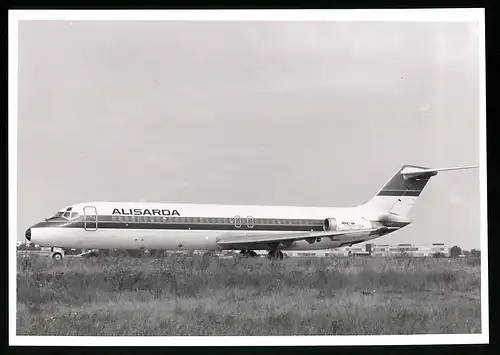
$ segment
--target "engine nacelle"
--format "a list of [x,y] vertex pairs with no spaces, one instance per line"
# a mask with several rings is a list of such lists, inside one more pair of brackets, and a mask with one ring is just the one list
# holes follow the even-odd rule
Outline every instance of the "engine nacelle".
[[334,218],[326,218],[324,221],[323,225],[324,231],[334,231],[338,230],[337,220]]
[[350,230],[354,230],[371,229],[371,223],[365,218],[360,217],[337,219],[332,217],[324,219],[323,227],[325,231],[335,231]]

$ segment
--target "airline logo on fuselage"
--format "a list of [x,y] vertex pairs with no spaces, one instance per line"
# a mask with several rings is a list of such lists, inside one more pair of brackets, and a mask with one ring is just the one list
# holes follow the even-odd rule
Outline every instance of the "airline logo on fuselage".
[[179,212],[177,210],[161,209],[139,209],[141,208],[133,209],[120,209],[114,208],[112,213],[113,215],[117,214],[122,215],[148,215],[155,216],[153,215],[164,216],[180,216]]

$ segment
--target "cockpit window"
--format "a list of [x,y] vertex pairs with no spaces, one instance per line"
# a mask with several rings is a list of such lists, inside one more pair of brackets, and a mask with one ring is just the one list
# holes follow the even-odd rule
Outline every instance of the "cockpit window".
[[47,219],[47,221],[65,221],[72,220],[79,217],[80,216],[78,212],[70,212],[72,211],[72,207],[68,207],[66,210],[58,212],[53,216]]

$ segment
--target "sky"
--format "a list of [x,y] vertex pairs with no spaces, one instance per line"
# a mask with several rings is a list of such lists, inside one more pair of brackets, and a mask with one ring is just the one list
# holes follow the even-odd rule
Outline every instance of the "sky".
[[[441,167],[479,164],[479,75],[478,30],[477,23],[379,22],[314,22],[75,21],[20,21],[18,51],[18,240],[23,240],[24,230],[67,205],[91,200],[348,207],[366,202],[404,164]],[[469,249],[480,248],[479,170],[441,173],[430,181],[411,212],[414,223],[397,232],[377,239],[375,243],[391,244],[402,243],[425,244],[440,242]]]

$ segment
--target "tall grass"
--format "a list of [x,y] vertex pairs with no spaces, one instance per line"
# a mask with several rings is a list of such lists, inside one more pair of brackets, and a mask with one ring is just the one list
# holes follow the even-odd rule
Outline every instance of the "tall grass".
[[463,333],[480,332],[480,265],[466,260],[434,259],[316,258],[275,260],[238,258],[228,259],[195,255],[191,257],[173,255],[162,258],[128,258],[102,257],[90,259],[67,258],[57,264],[47,258],[21,258],[18,262],[17,285],[17,334],[28,335],[290,335]]

